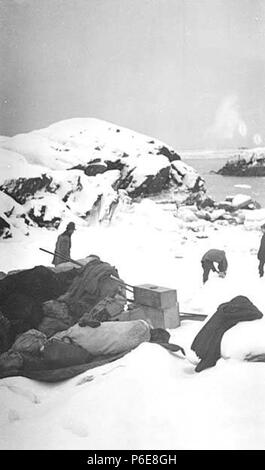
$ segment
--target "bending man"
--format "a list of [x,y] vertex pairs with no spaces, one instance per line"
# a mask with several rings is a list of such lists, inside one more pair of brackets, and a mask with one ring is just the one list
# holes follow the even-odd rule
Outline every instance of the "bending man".
[[[219,276],[221,277],[225,277],[228,265],[225,252],[223,250],[215,249],[211,249],[206,252],[202,258],[201,262],[203,270],[203,283],[204,283],[208,280],[209,274],[211,270],[214,272],[218,272]],[[217,263],[217,270],[214,264],[215,263]]]

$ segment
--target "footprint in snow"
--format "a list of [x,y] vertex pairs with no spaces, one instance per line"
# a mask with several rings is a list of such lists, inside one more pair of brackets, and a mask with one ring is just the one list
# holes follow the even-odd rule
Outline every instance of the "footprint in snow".
[[34,393],[28,390],[22,388],[18,386],[5,384],[3,385],[1,385],[1,387],[5,387],[14,393],[24,397],[34,404],[40,404],[41,402],[40,398]]

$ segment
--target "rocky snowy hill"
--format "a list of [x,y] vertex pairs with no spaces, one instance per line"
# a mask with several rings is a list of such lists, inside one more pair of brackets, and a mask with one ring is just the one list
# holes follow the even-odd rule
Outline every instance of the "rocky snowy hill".
[[27,233],[31,225],[50,227],[59,225],[62,220],[74,220],[80,224],[85,224],[96,216],[100,221],[110,215],[112,209],[120,199],[143,197],[158,193],[165,189],[172,188],[192,189],[201,187],[205,184],[196,171],[181,160],[175,150],[159,140],[101,120],[89,118],[77,118],[56,123],[46,128],[10,137],[0,139],[0,194],[1,206],[0,231],[3,238],[8,238],[17,230]]

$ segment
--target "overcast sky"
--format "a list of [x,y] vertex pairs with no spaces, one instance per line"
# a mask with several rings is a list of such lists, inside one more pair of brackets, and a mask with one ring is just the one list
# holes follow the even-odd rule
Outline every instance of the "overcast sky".
[[0,134],[12,135],[46,126],[59,120],[75,117],[97,117],[159,138],[179,149],[265,145],[265,0],[0,0],[0,44],[1,64],[0,85],[1,113]]

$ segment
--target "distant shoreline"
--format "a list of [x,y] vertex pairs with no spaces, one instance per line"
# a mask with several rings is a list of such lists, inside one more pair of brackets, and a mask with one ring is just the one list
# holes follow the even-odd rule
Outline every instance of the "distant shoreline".
[[178,150],[179,154],[183,160],[187,159],[199,159],[203,158],[208,159],[221,159],[225,158],[229,159],[235,157],[239,155],[249,155],[254,152],[258,153],[261,152],[265,152],[265,147],[255,147],[253,148],[237,148],[233,149],[211,150],[193,150],[195,151],[189,150]]

